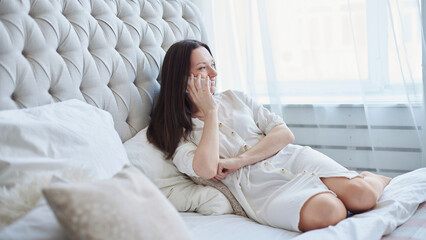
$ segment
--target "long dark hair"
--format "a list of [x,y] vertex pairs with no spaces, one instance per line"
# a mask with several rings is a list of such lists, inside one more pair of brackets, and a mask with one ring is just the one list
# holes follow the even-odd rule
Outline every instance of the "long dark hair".
[[193,107],[194,107],[186,93],[187,85],[187,79],[190,74],[190,59],[192,51],[199,47],[205,47],[211,55],[209,47],[204,43],[194,40],[184,40],[175,43],[169,48],[165,56],[160,75],[160,80],[161,88],[157,103],[154,107],[151,117],[151,121],[147,130],[147,136],[148,140],[162,151],[165,155],[166,159],[171,159],[182,137],[187,140],[193,128],[192,119]]

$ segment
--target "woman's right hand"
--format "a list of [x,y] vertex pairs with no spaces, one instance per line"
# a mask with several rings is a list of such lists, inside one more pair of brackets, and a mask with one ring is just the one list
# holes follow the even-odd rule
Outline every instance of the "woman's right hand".
[[195,78],[193,74],[191,74],[188,85],[187,87],[189,96],[191,100],[204,115],[206,115],[209,111],[213,110],[217,110],[217,105],[213,98],[212,94],[211,93],[211,81],[208,75],[205,79],[207,80],[202,83],[201,84],[201,80],[202,76],[200,74],[196,77]]

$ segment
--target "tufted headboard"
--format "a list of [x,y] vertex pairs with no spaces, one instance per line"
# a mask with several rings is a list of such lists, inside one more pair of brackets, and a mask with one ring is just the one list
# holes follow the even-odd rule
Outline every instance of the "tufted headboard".
[[158,76],[165,52],[173,43],[179,40],[190,38],[207,42],[207,37],[198,10],[189,0],[0,0],[0,110],[32,107],[72,99],[78,99],[112,113],[116,129],[123,141],[129,139],[148,124],[153,103],[159,90]]

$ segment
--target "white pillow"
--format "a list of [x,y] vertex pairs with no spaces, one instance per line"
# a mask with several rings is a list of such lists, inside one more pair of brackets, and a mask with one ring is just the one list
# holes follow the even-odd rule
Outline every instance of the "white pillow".
[[0,111],[0,186],[12,187],[23,174],[61,169],[68,167],[87,169],[94,173],[96,178],[102,179],[110,177],[121,169],[123,165],[129,163],[119,135],[115,130],[111,115],[105,111],[78,100],[67,100],[67,101],[26,109]]
[[71,239],[109,239],[114,240],[131,239],[159,240],[164,239],[188,240],[193,239],[182,218],[152,182],[133,166],[126,166],[111,179],[75,184],[57,183],[43,189],[44,196],[61,224]]
[[[16,221],[20,221],[28,212],[32,210],[40,199],[41,195],[41,189],[47,186],[52,182],[59,179],[65,179],[72,182],[79,182],[91,180],[93,179],[93,173],[79,169],[70,169],[63,169],[51,172],[49,171],[28,174],[17,182],[15,184],[12,188],[6,188],[4,187],[0,188],[0,231],[6,226],[10,225]],[[39,226],[39,228],[43,228],[43,221],[38,221],[31,224],[31,227],[36,228]],[[18,231],[21,232],[28,231],[28,228],[23,231]]]
[[44,198],[41,198],[34,208],[19,220],[4,228],[0,230],[0,240],[20,240],[24,239],[41,240],[55,240],[68,239],[66,233],[61,226],[55,217],[53,211],[52,211]]
[[212,187],[197,185],[185,175],[180,172],[171,161],[165,159],[163,153],[159,150],[147,140],[145,128],[123,144],[131,163],[145,174],[161,191],[175,207],[179,211],[195,211],[207,215],[217,215],[229,213],[233,213],[232,206],[226,197],[219,191]]
[[[42,240],[55,240],[68,239],[67,234],[58,221],[49,206],[45,198],[42,195],[35,206],[28,213],[18,220],[6,227],[0,230],[0,240],[19,240],[23,239]],[[45,187],[50,184],[57,183],[66,183],[68,181],[56,175],[45,177],[50,179],[50,183],[47,183]],[[80,176],[79,181],[89,181],[88,176]],[[41,190],[37,186],[35,190],[26,190],[25,192],[31,191],[36,192],[41,194]],[[74,172],[75,176],[71,175],[71,178],[77,177],[81,173]],[[14,199],[18,202],[22,199]],[[38,176],[39,179],[42,176]],[[34,193],[30,194],[34,196]]]

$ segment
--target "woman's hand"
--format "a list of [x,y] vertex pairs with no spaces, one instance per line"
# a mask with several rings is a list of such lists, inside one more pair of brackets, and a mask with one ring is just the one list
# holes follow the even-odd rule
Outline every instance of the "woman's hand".
[[240,159],[237,157],[233,158],[219,159],[217,175],[213,178],[214,181],[218,181],[223,180],[225,179],[227,175],[241,168],[242,166],[241,159]]
[[211,90],[212,86],[214,83],[210,80],[209,76],[206,77],[204,82],[202,84],[201,80],[202,76],[200,74],[196,77],[195,77],[191,74],[188,85],[188,90],[189,96],[192,101],[203,114],[206,115],[209,111],[218,109],[217,108],[217,106],[211,94]]

